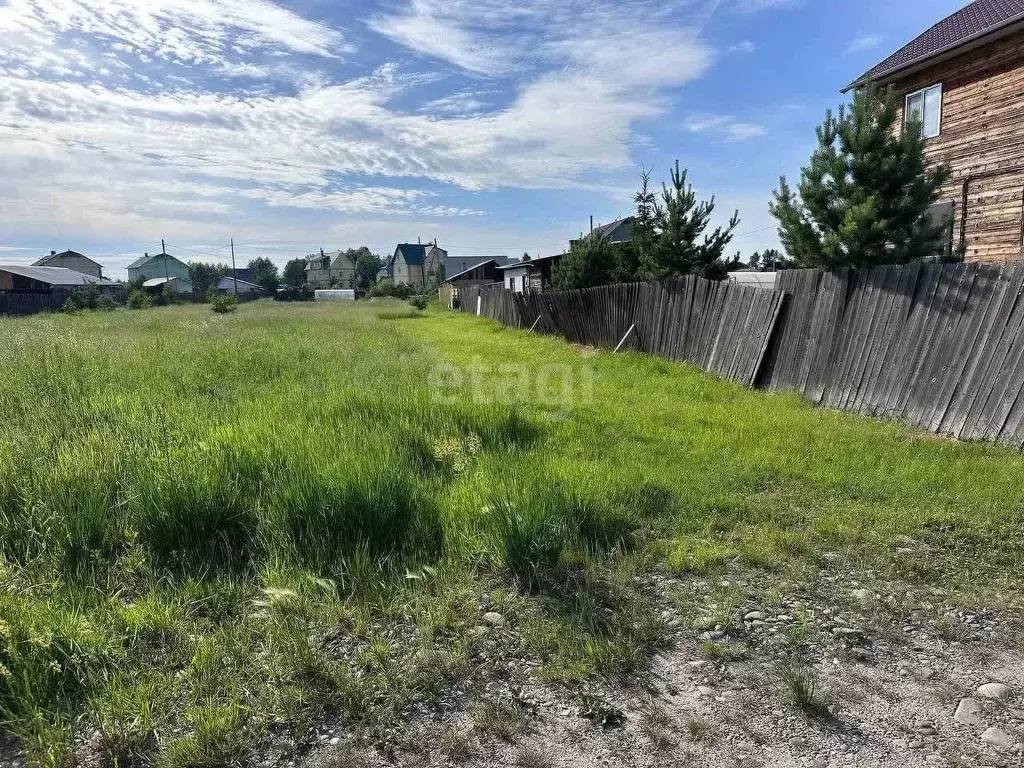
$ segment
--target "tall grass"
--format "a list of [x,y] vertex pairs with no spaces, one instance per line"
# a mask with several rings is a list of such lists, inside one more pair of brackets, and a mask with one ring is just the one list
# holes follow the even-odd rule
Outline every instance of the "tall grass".
[[[812,554],[816,541],[881,549],[898,534],[947,535],[980,554],[974,566],[1019,561],[1023,509],[1017,489],[1024,459],[999,448],[943,442],[850,416],[814,411],[795,398],[746,392],[680,366],[631,355],[583,357],[566,344],[497,328],[474,318],[430,311],[399,322],[380,318],[375,307],[252,304],[220,316],[195,307],[0,320],[0,672],[0,719],[40,764],[71,765],[82,743],[95,743],[108,763],[217,766],[243,762],[269,731],[302,730],[325,711],[383,730],[399,718],[410,697],[437,696],[452,675],[466,674],[482,594],[507,604],[527,645],[557,678],[640,670],[661,626],[654,606],[636,594],[637,575],[652,569],[713,570],[734,557],[773,567]],[[593,397],[552,404],[531,386],[548,363],[593,369]],[[467,368],[482,363],[491,373],[440,400],[430,390],[431,372],[440,360]]]

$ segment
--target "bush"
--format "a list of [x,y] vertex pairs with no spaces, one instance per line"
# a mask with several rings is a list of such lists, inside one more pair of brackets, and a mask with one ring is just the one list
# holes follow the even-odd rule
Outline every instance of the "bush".
[[208,299],[212,309],[215,313],[222,314],[233,312],[238,309],[238,298],[232,293],[225,293],[215,292],[210,295]]
[[150,308],[153,302],[150,296],[143,290],[137,289],[130,292],[128,297],[126,306],[130,309],[143,309]]
[[367,297],[376,298],[391,297],[406,300],[410,298],[413,294],[413,287],[407,284],[401,283],[396,283],[389,278],[385,278],[372,285],[367,292]]
[[415,308],[419,310],[424,310],[427,305],[427,298],[424,296],[414,296],[409,299],[409,304]]
[[313,301],[315,292],[311,286],[303,285],[304,286],[291,287],[279,290],[274,293],[274,301],[291,302],[298,302]]
[[109,296],[101,291],[96,285],[89,284],[81,287],[72,292],[63,306],[62,311],[71,313],[83,310],[98,311],[107,311],[115,309],[117,305]]

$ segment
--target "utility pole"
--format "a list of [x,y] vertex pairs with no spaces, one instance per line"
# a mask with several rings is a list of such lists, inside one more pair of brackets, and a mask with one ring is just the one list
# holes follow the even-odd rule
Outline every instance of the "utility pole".
[[165,284],[169,283],[169,271],[165,243],[164,239],[161,240],[163,263],[164,261],[165,275]]
[[234,287],[234,293],[237,299],[238,294],[237,275],[237,271],[235,261],[235,253],[234,249],[233,238],[231,238],[230,243],[231,247],[232,263],[232,267]]
[[594,233],[593,232],[593,215],[590,215],[590,234]]

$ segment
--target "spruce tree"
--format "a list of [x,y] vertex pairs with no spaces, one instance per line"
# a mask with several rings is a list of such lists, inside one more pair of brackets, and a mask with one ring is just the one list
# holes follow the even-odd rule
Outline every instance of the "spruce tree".
[[726,272],[722,256],[739,222],[738,211],[734,213],[726,227],[719,227],[709,234],[705,234],[715,207],[715,198],[698,202],[696,194],[687,181],[687,169],[680,169],[678,159],[671,173],[672,186],[663,185],[663,207],[657,209],[656,242],[640,266],[647,279],[660,279],[676,275],[695,274],[711,279],[722,279]]
[[932,222],[927,213],[950,174],[945,166],[926,168],[921,123],[911,122],[900,131],[898,102],[892,88],[880,93],[871,87],[857,91],[849,108],[841,106],[837,117],[829,110],[816,132],[819,145],[801,172],[800,184],[794,193],[783,176],[769,209],[779,222],[779,235],[786,252],[799,266],[831,269],[904,263],[940,252],[945,224]]
[[608,284],[613,282],[612,277],[615,266],[615,252],[607,238],[596,234],[592,234],[580,240],[575,241],[566,255],[562,257],[553,272],[552,281],[555,288],[559,290],[579,289]]

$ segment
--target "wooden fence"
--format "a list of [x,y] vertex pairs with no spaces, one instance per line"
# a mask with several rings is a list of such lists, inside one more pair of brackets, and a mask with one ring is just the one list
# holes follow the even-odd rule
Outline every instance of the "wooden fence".
[[861,272],[824,273],[813,269],[781,272],[776,289],[789,295],[758,384],[775,389],[796,389],[816,404],[898,420],[919,428],[963,439],[989,439],[1022,446],[1024,437],[1024,267],[1001,268],[978,265],[913,264],[905,267],[881,267]]
[[561,335],[573,343],[631,349],[691,363],[728,378],[753,385],[762,363],[783,301],[782,294],[723,282],[713,282],[692,276],[655,283],[620,284],[575,291],[517,294],[498,286],[467,292],[460,310],[476,314],[479,300],[479,314],[491,317],[508,326]]
[[496,287],[477,289],[463,299],[461,310],[494,318],[508,326],[558,334],[575,343],[614,347],[627,337],[623,347],[684,361],[751,386],[802,392],[813,403],[899,421],[926,430],[963,439],[984,439],[1024,446],[1024,266],[916,264],[859,271],[789,270],[779,274],[775,292],[690,277],[656,283],[605,286],[586,290],[522,295]]

